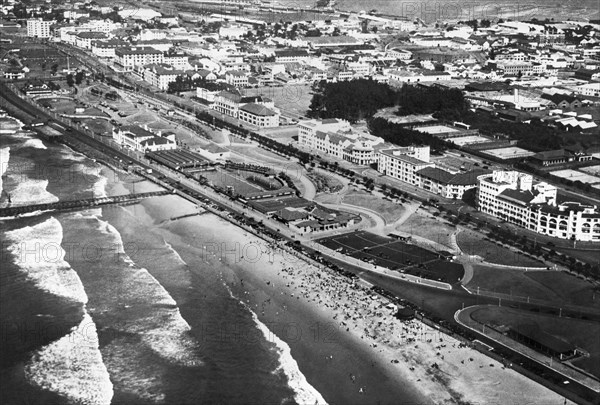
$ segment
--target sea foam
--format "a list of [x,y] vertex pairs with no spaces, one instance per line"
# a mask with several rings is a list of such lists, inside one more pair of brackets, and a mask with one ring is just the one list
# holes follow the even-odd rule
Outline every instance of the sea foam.
[[35,352],[31,359],[25,366],[25,376],[30,383],[44,390],[53,392],[66,399],[69,403],[97,405],[110,404],[113,396],[113,386],[99,350],[99,344],[96,326],[89,314],[85,312],[81,323],[72,329],[69,334]]
[[64,259],[65,253],[61,246],[63,236],[62,227],[57,219],[52,217],[39,224],[7,232],[4,236],[9,243],[7,249],[14,257],[14,262],[27,279],[43,291],[84,305],[84,316],[79,325],[72,329],[70,333],[36,351],[25,365],[24,371],[28,382],[42,389],[53,392],[73,403],[84,404],[110,404],[113,394],[112,384],[100,353],[96,325],[85,309],[88,298],[80,279],[77,274]]
[[[262,322],[259,319],[255,312],[243,301],[239,301],[250,313],[257,329],[260,330],[266,340],[274,345],[277,352],[279,365],[272,373],[283,372],[288,381],[288,385],[294,392],[294,400],[299,404],[315,404],[322,405],[327,403],[320,393],[309,383],[304,375],[300,370],[298,365],[291,353],[291,349],[288,344],[276,335]],[[225,285],[231,297],[235,299],[229,287]]]

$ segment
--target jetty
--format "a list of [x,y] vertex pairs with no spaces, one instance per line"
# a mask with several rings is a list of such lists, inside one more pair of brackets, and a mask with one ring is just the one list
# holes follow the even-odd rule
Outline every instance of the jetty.
[[115,196],[94,198],[54,202],[48,203],[28,205],[19,205],[0,208],[0,218],[11,217],[38,211],[57,211],[70,210],[85,209],[115,204],[121,204],[134,203],[146,198],[171,194],[171,192],[166,190],[159,191],[133,194]]

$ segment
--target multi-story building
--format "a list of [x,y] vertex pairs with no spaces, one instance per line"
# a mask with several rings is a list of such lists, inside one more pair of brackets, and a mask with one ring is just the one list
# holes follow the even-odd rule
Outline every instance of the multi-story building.
[[83,32],[78,32],[75,36],[75,45],[80,48],[87,49],[92,49],[92,43],[98,41],[102,40],[107,39],[107,35],[102,32],[95,32],[85,31]]
[[147,82],[163,91],[168,89],[170,83],[175,82],[176,78],[184,74],[184,71],[175,69],[167,65],[151,64],[152,65],[140,66],[138,68],[138,75],[144,79]]
[[273,101],[268,98],[260,96],[250,96],[244,97],[238,94],[226,91],[222,91],[215,96],[215,100],[213,104],[211,104],[211,108],[220,113],[236,118],[238,118],[238,114],[241,107],[250,103],[260,104],[272,110],[275,108]]
[[299,137],[298,142],[302,145],[312,147],[312,137],[314,137],[317,131],[326,132],[350,131],[351,127],[349,121],[332,118],[330,119],[314,120],[316,119],[308,120],[303,120],[298,123]]
[[434,167],[434,163],[429,162],[429,156],[430,150],[429,146],[411,146],[409,147],[380,150],[378,156],[378,171],[384,174],[415,186],[421,185],[421,180],[417,173],[419,170],[430,167]]
[[53,21],[47,21],[40,19],[27,19],[27,37],[44,38],[51,38],[50,27],[52,23],[53,25]]
[[164,62],[164,53],[153,48],[141,48],[132,47],[128,48],[119,48],[115,49],[116,64],[124,68],[124,70],[132,71],[137,66],[151,64],[159,64]]
[[105,41],[91,41],[91,50],[93,54],[99,57],[111,59],[115,58],[115,49],[120,48],[125,48],[130,46],[128,42],[120,40],[115,38]]
[[253,103],[249,103],[240,107],[238,113],[238,118],[242,121],[249,124],[263,128],[279,126],[279,122],[280,116],[279,112],[273,109],[269,108],[262,104]]
[[564,239],[600,242],[600,213],[597,206],[583,204],[578,202],[558,201],[557,188],[547,183],[542,182],[535,184],[531,175],[515,171],[494,171],[493,173],[479,176],[476,201],[478,209],[483,212],[538,233]]

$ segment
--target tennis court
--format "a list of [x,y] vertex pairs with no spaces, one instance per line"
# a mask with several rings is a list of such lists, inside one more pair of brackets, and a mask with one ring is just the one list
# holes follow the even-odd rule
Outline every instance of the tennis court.
[[331,249],[356,258],[384,267],[392,269],[399,269],[406,266],[417,265],[434,260],[438,258],[437,254],[422,248],[402,242],[392,238],[377,235],[364,231],[324,238],[317,241]]

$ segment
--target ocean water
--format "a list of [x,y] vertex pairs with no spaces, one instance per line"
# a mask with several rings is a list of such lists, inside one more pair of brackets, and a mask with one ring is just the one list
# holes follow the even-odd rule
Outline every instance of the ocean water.
[[[547,18],[559,20],[569,19],[582,20],[598,19],[600,15],[600,5],[597,0],[569,0],[565,1],[551,0],[535,0],[513,1],[508,0],[488,1],[475,0],[471,1],[439,0],[419,0],[413,1],[397,0],[372,0],[368,2],[353,0],[337,0],[335,8],[339,10],[355,12],[375,10],[379,13],[413,19],[418,18],[429,24],[438,20],[445,21],[452,21],[478,19],[498,19],[525,20],[533,18],[543,19]],[[315,0],[278,0],[276,4],[307,8],[315,5]]]
[[[328,342],[298,339],[281,332],[281,325],[297,325],[306,332],[320,319],[288,298],[273,295],[243,262],[207,253],[206,245],[230,243],[231,235],[241,236],[244,231],[171,195],[148,199],[138,204],[72,212],[41,212],[19,218],[0,219],[0,321],[3,345],[0,350],[0,399],[1,403],[118,404],[327,404],[378,403],[427,402],[413,387],[399,385],[371,364],[369,352],[358,350],[348,338]],[[9,123],[0,135],[0,162],[2,185],[0,206],[157,190],[157,186],[102,166],[63,145],[45,142],[19,129],[18,123]],[[370,397],[361,396],[348,378],[349,371],[360,378],[362,383],[370,388]],[[335,367],[323,359],[332,354],[339,360]],[[195,212],[200,214],[175,221],[171,218]],[[268,298],[274,298],[268,308],[263,305]]]

